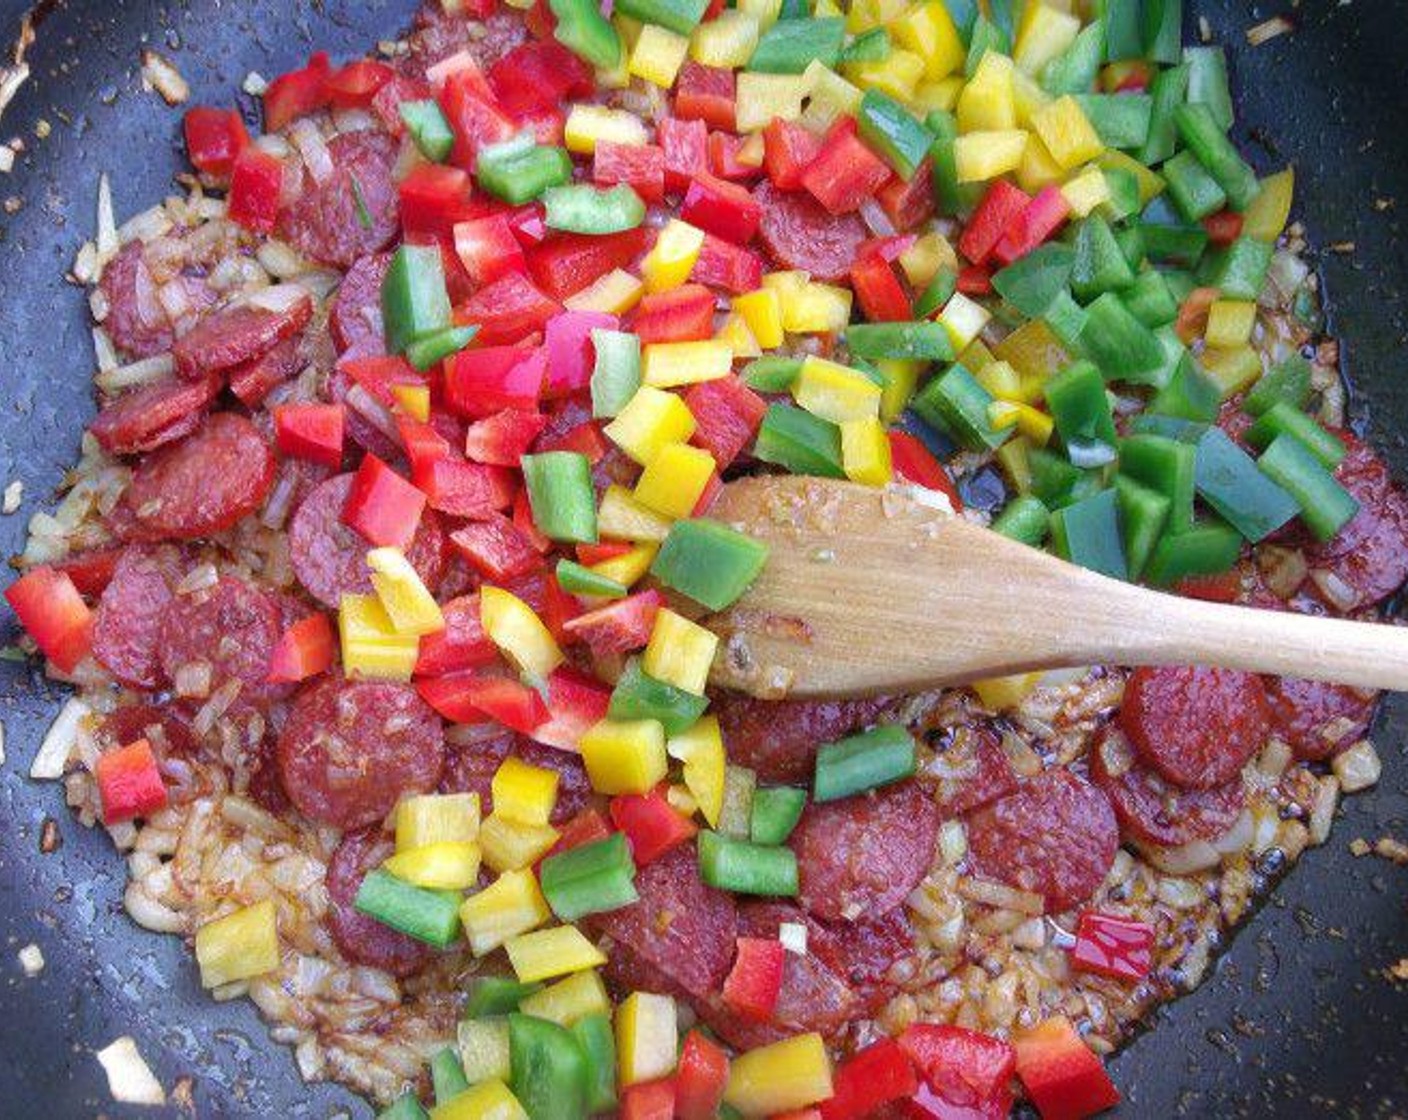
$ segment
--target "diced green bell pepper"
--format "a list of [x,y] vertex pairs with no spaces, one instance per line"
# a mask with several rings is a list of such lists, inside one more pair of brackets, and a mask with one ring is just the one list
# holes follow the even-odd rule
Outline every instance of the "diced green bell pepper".
[[1121,149],[1140,149],[1146,143],[1149,133],[1153,103],[1151,95],[1134,93],[1106,94],[1081,93],[1072,95],[1106,147]]
[[1069,246],[1059,242],[1051,242],[1037,248],[1006,267],[993,274],[992,283],[994,290],[1022,314],[1030,318],[1039,318],[1045,314],[1059,294],[1067,290],[1074,266],[1076,252]]
[[1097,79],[1105,48],[1105,25],[1103,19],[1098,19],[1081,30],[1067,50],[1047,64],[1041,74],[1040,85],[1054,97],[1085,92],[1093,87]]
[[1261,471],[1253,460],[1218,427],[1210,427],[1198,442],[1195,465],[1195,486],[1198,494],[1230,524],[1252,543],[1258,542],[1291,520],[1298,513],[1294,498]]
[[1190,222],[1197,222],[1223,208],[1227,201],[1225,192],[1190,151],[1183,150],[1164,163],[1161,172],[1166,182],[1168,193],[1183,217]]
[[964,76],[968,78],[972,77],[983,56],[990,50],[1009,56],[1012,51],[1011,37],[997,24],[980,12],[974,21],[970,35],[964,71]]
[[543,192],[541,200],[545,209],[544,224],[550,229],[581,234],[602,235],[622,232],[639,227],[645,218],[645,204],[629,185],[619,184],[605,189],[584,183],[552,187]]
[[1163,264],[1191,268],[1198,263],[1208,242],[1207,232],[1201,225],[1185,223],[1181,216],[1175,213],[1171,205],[1161,196],[1151,202],[1134,226],[1139,231],[1145,254],[1150,260]]
[[1178,62],[1181,57],[1183,10],[1183,0],[1142,0],[1142,37],[1145,57],[1152,61],[1168,65]]
[[940,267],[916,300],[914,306],[914,313],[917,318],[924,319],[932,315],[944,306],[956,291],[957,281],[957,274],[952,268]]
[[598,540],[595,491],[592,484],[590,463],[586,456],[578,452],[550,451],[521,457],[521,467],[527,489],[534,525],[551,540],[593,544]]
[[1116,490],[1108,489],[1056,511],[1052,514],[1052,539],[1056,552],[1066,560],[1110,577],[1123,580],[1128,578],[1128,567],[1121,534]]
[[616,1054],[614,1034],[610,1018],[604,1013],[592,1013],[581,1018],[569,1027],[586,1060],[586,1113],[591,1116],[613,1109],[617,1103],[616,1082]]
[[1147,327],[1157,328],[1175,322],[1180,304],[1173,294],[1163,273],[1155,269],[1147,269],[1135,276],[1132,282],[1120,292],[1120,297],[1132,314]]
[[1117,474],[1114,481],[1114,490],[1117,495],[1124,548],[1130,579],[1134,580],[1140,577],[1167,523],[1171,502],[1167,496],[1142,485],[1126,475]]
[[639,898],[634,884],[635,866],[625,833],[616,832],[605,838],[580,845],[547,857],[542,862],[539,874],[543,895],[556,916],[563,921],[571,922],[587,915],[611,911],[631,904]]
[[1300,411],[1309,400],[1311,389],[1311,365],[1303,356],[1296,354],[1288,357],[1266,372],[1247,393],[1242,403],[1243,410],[1252,416],[1260,416],[1281,401],[1286,401]]
[[858,35],[842,49],[838,60],[840,64],[881,62],[888,58],[892,49],[890,37],[887,30],[882,27],[874,27]]
[[1242,159],[1240,154],[1214,119],[1211,109],[1205,104],[1193,103],[1177,107],[1174,116],[1178,131],[1188,148],[1223,190],[1232,209],[1243,212],[1261,190],[1255,171]]
[[807,795],[805,790],[793,787],[764,787],[755,790],[750,812],[750,838],[753,843],[765,845],[777,845],[785,843],[797,824],[805,807]]
[[1105,0],[1101,8],[1106,26],[1106,40],[1105,59],[1112,62],[1144,58],[1144,36],[1141,7],[1141,0]]
[[474,177],[482,190],[512,205],[520,205],[538,198],[549,188],[561,185],[571,181],[572,165],[570,157],[564,148],[535,144],[531,133],[525,133],[503,142],[482,147],[477,154]]
[[1263,472],[1290,493],[1299,506],[1302,520],[1320,541],[1330,540],[1358,512],[1359,503],[1301,441],[1293,435],[1283,434],[1275,438],[1257,461]]
[[432,99],[401,102],[398,108],[399,116],[420,153],[429,161],[439,163],[448,159],[454,143],[454,134],[438,103]]
[[1187,353],[1177,362],[1172,377],[1150,402],[1149,412],[1195,421],[1210,422],[1216,419],[1221,402],[1221,387],[1205,375]]
[[742,373],[744,383],[753,389],[763,393],[783,393],[789,391],[801,369],[803,359],[766,355],[750,361]]
[[1098,214],[1091,214],[1077,225],[1073,244],[1074,255],[1070,281],[1071,290],[1078,300],[1087,303],[1103,293],[1124,288],[1133,282],[1135,277],[1108,224]]
[[966,45],[970,43],[974,24],[980,12],[978,0],[943,0],[944,5],[962,41]]
[[1089,496],[1101,489],[1100,472],[1083,470],[1074,466],[1064,457],[1042,448],[1031,448],[1028,453],[1028,464],[1032,475],[1031,494],[1037,498],[1049,509],[1057,509]]
[[460,892],[425,889],[406,882],[381,869],[375,869],[365,876],[354,900],[355,909],[398,931],[439,948],[447,948],[460,934],[459,904],[463,901]]
[[1049,535],[1050,525],[1050,512],[1042,501],[1033,494],[1024,494],[1010,500],[990,525],[993,530],[1012,539],[1033,547],[1041,547]]
[[944,432],[964,447],[975,450],[994,449],[1011,437],[1012,429],[995,429],[990,422],[988,407],[995,399],[962,364],[954,363],[946,372],[930,381],[913,399],[910,407],[926,423]]
[[1187,578],[1215,575],[1228,571],[1237,563],[1242,547],[1242,537],[1236,530],[1217,519],[1212,518],[1198,522],[1181,531],[1166,533],[1156,545],[1144,572],[1145,582],[1158,587],[1170,587]]
[[784,846],[766,846],[725,836],[715,831],[703,831],[698,835],[697,850],[701,878],[709,886],[739,894],[787,897],[795,897],[799,889],[797,860],[792,850]]
[[510,1063],[511,1070],[510,1088],[530,1120],[579,1120],[586,1115],[587,1073],[586,1058],[572,1033],[563,1026],[545,1019],[514,1013],[509,1016]]
[[718,521],[705,518],[679,519],[673,525],[650,568],[651,574],[666,586],[715,611],[722,610],[740,598],[762,569],[768,554],[767,545]]
[[389,1106],[377,1114],[377,1120],[429,1120],[429,1115],[421,1104],[413,1091],[408,1091],[399,1097]]
[[402,244],[393,255],[382,284],[381,301],[387,349],[394,354],[403,353],[412,343],[451,327],[451,311],[439,247]]
[[814,59],[831,69],[836,66],[844,43],[845,21],[840,17],[780,19],[762,34],[746,68],[751,71],[768,73],[801,74]]
[[1044,397],[1058,433],[1069,454],[1075,450],[1072,461],[1093,443],[1108,447],[1109,454],[1105,462],[1114,457],[1117,434],[1109,401],[1101,371],[1089,361],[1082,360],[1073,363],[1047,380],[1043,387]]
[[1196,449],[1194,445],[1167,436],[1138,433],[1123,440],[1120,446],[1120,470],[1133,480],[1168,497],[1170,501],[1168,531],[1176,533],[1190,528],[1193,522],[1196,469]]
[[603,16],[597,0],[549,0],[549,6],[556,19],[553,35],[556,40],[598,70],[612,71],[620,65],[623,47],[618,30]]
[[909,180],[927,157],[935,137],[897,101],[881,91],[871,88],[864,95],[856,119],[860,138],[871,148],[904,180]]
[[1145,142],[1136,157],[1147,166],[1155,166],[1170,158],[1176,151],[1178,132],[1173,112],[1185,101],[1190,70],[1187,65],[1178,65],[1159,72],[1155,77],[1150,89],[1152,101],[1149,131]]
[[1073,299],[1068,291],[1063,288],[1058,290],[1041,317],[1046,324],[1063,344],[1069,346],[1076,346],[1089,320],[1089,314]]
[[840,429],[834,424],[794,406],[777,402],[769,405],[755,439],[754,454],[759,459],[782,467],[792,473],[824,477],[845,478],[842,465]]
[[523,983],[504,976],[478,976],[471,980],[464,1014],[466,1018],[481,1018],[504,1015],[517,1009],[522,1001],[542,989],[542,983]]
[[686,37],[690,35],[702,18],[710,0],[622,0],[614,6],[614,11],[644,23],[653,23]]
[[458,1094],[467,1090],[469,1086],[457,1049],[453,1047],[447,1047],[432,1055],[429,1065],[432,1081],[432,1091],[437,1105],[442,1105]]
[[625,597],[628,590],[626,585],[602,575],[582,565],[562,557],[558,562],[555,572],[557,580],[563,590],[575,595],[581,595],[612,599]]
[[1231,128],[1234,121],[1233,105],[1230,91],[1225,53],[1221,47],[1212,46],[1184,47],[1183,62],[1190,68],[1186,101],[1190,103],[1207,105],[1219,127],[1225,131]]
[[435,366],[451,355],[465,348],[478,332],[478,325],[450,326],[418,340],[406,346],[405,355],[407,360],[417,371],[424,372]]
[[631,332],[594,328],[591,332],[594,354],[594,365],[590,380],[590,391],[594,418],[611,418],[616,416],[635,394],[641,384],[641,351],[639,337]]
[[903,726],[884,725],[820,747],[817,754],[813,783],[813,799],[819,803],[837,800],[902,780],[913,775],[917,765],[917,751],[913,735]]
[[872,360],[890,358],[922,359],[948,361],[955,356],[947,331],[940,323],[926,321],[851,324],[846,330],[845,341],[852,357]]
[[1273,244],[1248,237],[1239,237],[1228,246],[1214,249],[1206,254],[1198,271],[1198,280],[1205,285],[1219,288],[1224,298],[1249,301],[1257,299],[1263,287],[1274,251]]
[[649,719],[661,723],[668,735],[679,735],[697,721],[707,707],[707,698],[699,696],[649,676],[641,668],[639,658],[631,658],[627,662],[612,692],[608,709],[609,718],[622,721]]
[[1343,441],[1324,428],[1297,406],[1286,400],[1280,400],[1264,411],[1246,433],[1247,442],[1260,449],[1264,449],[1280,435],[1290,435],[1297,439],[1328,469],[1333,470],[1344,458],[1346,451]]
[[1114,292],[1107,292],[1096,299],[1085,309],[1088,317],[1078,339],[1079,346],[1100,368],[1108,380],[1118,380],[1136,384],[1151,384],[1167,367],[1167,357],[1155,334],[1132,315]]
[[925,117],[925,127],[935,138],[930,153],[936,209],[939,216],[962,217],[970,213],[981,197],[983,183],[959,183],[957,175],[955,144],[958,134],[956,119],[953,114],[943,110],[933,110]]

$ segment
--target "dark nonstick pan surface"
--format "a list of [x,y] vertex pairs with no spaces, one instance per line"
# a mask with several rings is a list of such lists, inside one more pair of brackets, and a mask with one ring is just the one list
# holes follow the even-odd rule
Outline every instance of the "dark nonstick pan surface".
[[[0,142],[21,135],[27,148],[0,187],[0,483],[23,478],[26,496],[20,513],[0,520],[0,549],[18,552],[29,513],[49,502],[93,409],[88,378],[93,360],[83,293],[60,278],[92,230],[98,173],[110,173],[119,221],[161,197],[180,166],[179,113],[139,86],[139,51],[147,44],[166,52],[191,83],[194,102],[227,103],[249,69],[271,76],[298,64],[314,48],[355,55],[409,20],[414,0],[174,0],[58,0],[35,10],[30,79],[0,121]],[[270,1042],[250,1003],[213,1004],[199,987],[193,961],[178,939],[141,932],[121,912],[123,868],[103,834],[80,828],[64,809],[60,787],[26,780],[29,761],[64,696],[29,667],[0,661],[0,707],[8,758],[0,769],[0,1116],[24,1118],[154,1115],[113,1105],[92,1051],[131,1033],[169,1092],[186,1081],[196,1116],[366,1116],[367,1105],[338,1088],[303,1085],[287,1050]],[[1408,993],[1383,971],[1408,955],[1408,870],[1348,851],[1350,839],[1408,834],[1408,700],[1394,697],[1374,730],[1386,772],[1378,790],[1348,800],[1326,848],[1310,852],[1233,941],[1204,987],[1170,1007],[1112,1064],[1126,1116],[1402,1116],[1408,1113]],[[1408,4],[1388,0],[1273,2],[1264,5],[1188,0],[1232,57],[1242,137],[1263,172],[1293,161],[1297,169],[1297,213],[1309,227],[1354,389],[1356,422],[1408,478],[1407,255],[1399,208],[1408,208]],[[1244,42],[1247,27],[1284,9],[1298,22],[1297,31],[1254,50]],[[0,44],[7,56],[26,5],[0,0]],[[24,978],[15,953],[38,942],[48,963],[38,978]],[[40,855],[40,829],[52,818],[63,843],[55,853]]]

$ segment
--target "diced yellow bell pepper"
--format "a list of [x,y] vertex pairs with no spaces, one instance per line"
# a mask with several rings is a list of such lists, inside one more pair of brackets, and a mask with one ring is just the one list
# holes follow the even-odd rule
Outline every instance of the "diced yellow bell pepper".
[[634,496],[637,501],[668,518],[689,518],[715,473],[715,462],[710,452],[685,444],[668,444],[645,467],[635,487]]
[[467,1079],[471,1085],[495,1079],[507,1080],[511,1075],[511,1061],[510,1038],[507,1018],[499,1016],[460,1020],[457,1029],[457,1040],[461,1064]]
[[606,963],[607,957],[575,926],[565,925],[523,934],[506,942],[504,948],[520,982],[529,983],[598,967]]
[[988,404],[988,416],[990,425],[998,430],[1014,427],[1029,439],[1033,445],[1044,446],[1049,440],[1055,423],[1051,417],[1030,405],[1010,400],[996,400]]
[[645,794],[665,777],[668,768],[662,724],[653,720],[624,721],[603,719],[583,733],[579,747],[581,756],[594,790],[609,795],[632,793]]
[[673,1071],[677,1062],[678,1028],[675,1001],[671,996],[646,992],[632,992],[619,1006],[616,1013],[615,1028],[619,1082],[624,1087],[664,1077]]
[[761,281],[762,289],[776,291],[781,302],[785,327],[785,322],[789,300],[794,299],[806,286],[810,280],[810,274],[802,270],[768,272],[764,274]]
[[644,285],[638,278],[622,269],[618,268],[599,278],[587,287],[566,299],[564,303],[568,309],[576,311],[598,311],[621,316],[632,309],[640,300],[644,292]]
[[961,67],[966,57],[966,48],[942,0],[928,0],[913,6],[889,23],[888,30],[894,40],[923,59],[925,77],[935,81],[945,78]]
[[629,69],[630,73],[667,90],[673,86],[679,71],[689,53],[690,41],[686,38],[655,24],[645,24],[630,56]]
[[1260,179],[1260,191],[1252,200],[1244,213],[1243,235],[1265,242],[1274,243],[1281,235],[1288,221],[1294,193],[1294,170],[1290,167]]
[[437,1103],[430,1113],[431,1120],[529,1120],[528,1114],[503,1080],[491,1079],[474,1085],[443,1103]]
[[975,374],[979,373],[992,363],[997,360],[982,339],[976,337],[958,353],[957,361]]
[[[642,385],[617,415],[604,429],[604,433],[633,460],[643,465],[656,455],[662,447],[670,443],[688,441],[696,429],[696,420],[680,397],[649,385]],[[610,531],[599,526],[599,531],[606,535],[612,535]]]
[[797,333],[816,333],[841,332],[849,322],[853,296],[850,288],[814,282],[809,282],[791,297],[782,292],[784,330]]
[[397,805],[395,817],[396,849],[401,852],[445,841],[477,841],[480,824],[480,802],[478,793],[415,795],[403,798]]
[[779,18],[782,0],[738,0],[737,5],[738,11],[751,15],[758,20],[761,29],[765,29],[773,25]]
[[835,423],[861,418],[878,416],[882,392],[881,387],[860,371],[814,355],[809,355],[804,359],[791,391],[798,406],[815,415]]
[[929,362],[919,359],[879,359],[874,363],[884,382],[880,404],[879,418],[887,423],[893,422],[903,411],[914,394],[920,376],[927,367]]
[[1000,400],[990,401],[987,406],[987,417],[989,425],[996,430],[1002,430],[1016,427],[1019,407],[1015,402]]
[[811,103],[804,117],[809,126],[826,126],[839,115],[854,114],[859,108],[864,92],[818,59],[812,59],[803,74],[808,84]]
[[1037,671],[984,679],[972,682],[970,686],[984,706],[991,712],[1001,712],[1017,707],[1035,688],[1042,674]]
[[1035,194],[1045,187],[1060,183],[1065,177],[1065,173],[1052,157],[1038,137],[1034,135],[1029,135],[1016,174],[1018,185],[1029,194]]
[[1014,399],[1027,403],[1035,403],[1042,399],[1044,385],[1047,379],[1070,364],[1073,358],[1048,326],[1040,318],[1026,322],[1008,335],[996,345],[994,352],[996,357],[1010,364],[1018,373],[1021,384],[1019,393]]
[[699,804],[686,785],[678,783],[673,783],[668,786],[665,793],[667,803],[678,812],[687,817],[692,817],[699,809]]
[[1030,444],[1020,436],[1006,442],[994,452],[994,457],[1009,483],[1020,493],[1026,493],[1031,489],[1032,477],[1028,454]]
[[393,384],[390,389],[397,407],[408,416],[423,423],[428,422],[430,407],[430,391],[428,385],[408,384]]
[[757,16],[747,11],[726,9],[716,17],[697,26],[691,37],[690,56],[700,64],[729,69],[739,69],[746,65],[754,53],[760,34],[760,24]]
[[732,366],[733,354],[726,344],[714,340],[650,343],[643,347],[642,364],[642,379],[645,385],[657,388],[668,388],[719,379],[728,376]]
[[813,8],[813,18],[843,18],[845,13],[835,0],[815,0]]
[[833,1094],[831,1063],[821,1036],[813,1032],[799,1035],[738,1055],[731,1064],[723,1100],[748,1117],[766,1116],[802,1108],[830,1098]]
[[727,835],[743,838],[749,837],[751,809],[757,785],[756,771],[726,762],[723,795],[717,829]]
[[1205,339],[1208,347],[1226,349],[1243,345],[1249,342],[1256,317],[1257,307],[1255,301],[1226,300],[1220,299],[1214,301],[1209,308]]
[[959,182],[983,182],[1017,169],[1021,163],[1028,139],[1027,131],[1009,130],[977,131],[958,136],[954,143],[956,173]]
[[574,973],[521,1001],[518,1008],[522,1013],[551,1021],[569,1027],[583,1017],[593,1014],[611,1015],[612,1005],[599,972],[593,968]]
[[556,802],[560,777],[557,771],[532,765],[516,757],[508,757],[500,764],[491,781],[493,814],[509,821],[536,826],[547,825]]
[[759,73],[750,71],[741,71],[737,74],[735,94],[735,125],[739,132],[749,132],[766,127],[774,117],[792,121],[801,115],[803,102],[812,90],[807,75]]
[[770,349],[780,346],[784,340],[781,301],[776,289],[762,288],[733,298],[731,304],[733,310],[743,318],[759,346]]
[[357,677],[409,681],[419,653],[419,637],[397,631],[377,595],[344,594],[341,599],[339,613],[340,646],[344,672],[350,677]]
[[915,88],[911,103],[921,116],[931,111],[940,110],[947,112],[953,112],[964,84],[963,79],[955,74],[937,81],[922,80]]
[[1068,94],[1060,97],[1034,112],[1032,116],[1032,128],[1054,160],[1064,170],[1069,170],[1100,156],[1106,150],[1098,134],[1073,96]]
[[762,131],[754,131],[746,136],[743,142],[734,153],[734,157],[737,162],[746,166],[757,167],[762,167],[765,159],[765,139]]
[[961,293],[955,292],[944,307],[937,320],[945,329],[956,352],[962,352],[975,340],[991,318],[991,313],[980,304]]
[[1013,100],[1017,126],[1030,131],[1033,117],[1038,111],[1052,103],[1052,98],[1031,76],[1020,70],[1015,70],[1013,76]]
[[861,484],[878,487],[886,485],[893,477],[890,445],[885,428],[878,417],[871,416],[840,423],[843,469],[848,479]]
[[900,48],[894,48],[886,58],[880,61],[848,63],[843,65],[843,70],[847,78],[863,89],[876,89],[902,101],[909,101],[925,71],[925,61],[918,53]]
[[479,842],[483,862],[497,873],[519,871],[529,867],[548,852],[559,838],[559,832],[550,825],[538,825],[512,820],[500,815],[496,807],[481,824]]
[[202,925],[195,935],[195,949],[203,987],[212,988],[262,975],[279,967],[281,958],[275,905],[272,899],[266,899]]
[[1162,193],[1166,185],[1164,179],[1145,165],[1127,154],[1116,149],[1107,149],[1096,162],[1101,168],[1125,171],[1134,176],[1138,184],[1140,205],[1145,205],[1155,197]]
[[1109,183],[1104,174],[1097,165],[1086,168],[1071,178],[1060,188],[1063,197],[1076,217],[1085,217],[1097,207],[1110,199]]
[[702,696],[718,643],[718,635],[667,608],[661,608],[656,615],[651,635],[642,658],[641,667],[647,675],[693,694]]
[[639,116],[624,110],[617,110],[594,104],[578,103],[572,106],[564,126],[564,143],[570,152],[587,155],[593,154],[597,143],[603,140],[625,145],[642,146],[650,143],[650,134]]
[[893,21],[904,11],[906,0],[855,0],[849,5],[846,17],[846,30],[854,34],[858,34],[873,27],[889,25]]
[[1015,36],[1013,55],[1016,65],[1028,74],[1038,75],[1050,61],[1064,53],[1075,40],[1081,29],[1080,18],[1038,0],[1027,0]]
[[750,359],[762,356],[762,350],[743,316],[731,310],[715,333],[713,341],[727,348],[735,359]]
[[957,255],[952,245],[944,235],[936,231],[931,231],[920,236],[900,254],[899,263],[911,285],[921,290],[930,283],[940,269],[945,268],[956,271],[958,267]]
[[399,633],[417,636],[438,632],[445,628],[445,620],[438,604],[402,551],[394,546],[370,549],[366,554],[372,585],[393,626]]
[[460,918],[474,956],[483,956],[502,945],[511,938],[535,929],[549,919],[551,913],[531,869],[503,872],[492,884],[467,898],[460,908]]
[[[604,494],[598,514],[598,529],[601,535],[613,539],[635,542],[662,542],[668,534],[672,523],[670,519],[643,505],[629,491],[613,483]],[[656,455],[657,459],[665,447],[681,446],[677,444],[665,444]]]
[[689,728],[668,740],[667,745],[668,754],[683,763],[683,780],[709,825],[713,827],[717,826],[723,802],[727,758],[717,716],[708,715],[699,719]]
[[697,260],[703,244],[704,231],[676,218],[670,220],[660,232],[655,243],[642,262],[642,275],[647,291],[654,293],[678,287],[687,280]]
[[1262,375],[1262,365],[1259,353],[1248,344],[1225,349],[1207,347],[1201,356],[1201,363],[1206,374],[1220,387],[1220,399],[1225,400],[1248,387]]
[[658,545],[651,543],[634,544],[629,551],[590,566],[591,571],[630,588],[646,574],[658,551]]
[[480,620],[485,633],[517,670],[544,679],[564,661],[564,656],[555,639],[530,606],[508,591],[486,585],[480,590]]
[[1020,377],[1016,370],[1007,362],[993,359],[977,370],[972,364],[967,367],[974,372],[976,380],[991,394],[1000,400],[1015,401],[1020,399]]
[[1011,130],[1017,127],[1017,117],[1014,99],[1013,78],[1014,66],[1011,59],[995,51],[988,51],[984,55],[959,96],[955,113],[959,134],[978,132]]
[[464,890],[474,886],[477,881],[481,859],[479,845],[473,841],[440,841],[409,850],[398,852],[384,862],[383,867],[394,876],[420,887],[442,890]]

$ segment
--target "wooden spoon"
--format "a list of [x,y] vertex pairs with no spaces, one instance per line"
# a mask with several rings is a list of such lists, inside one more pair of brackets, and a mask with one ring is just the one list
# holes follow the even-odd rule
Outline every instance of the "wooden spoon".
[[1104,663],[1120,665],[1201,664],[1323,680],[1364,687],[1408,690],[1408,629],[1217,604],[1165,594],[1107,578],[1020,544],[922,500],[927,492],[893,488],[881,491],[850,483],[791,476],[747,478],[727,485],[709,515],[765,540],[771,551],[761,576],[739,601],[707,622],[723,636],[711,679],[716,683],[767,698],[839,697],[909,692],[1023,671]]

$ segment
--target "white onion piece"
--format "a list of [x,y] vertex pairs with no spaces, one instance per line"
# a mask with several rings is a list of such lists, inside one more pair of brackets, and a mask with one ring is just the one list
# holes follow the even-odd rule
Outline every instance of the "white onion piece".
[[318,185],[326,184],[335,175],[335,168],[326,144],[316,124],[308,118],[301,118],[294,121],[289,128],[289,137],[291,142],[298,150],[311,176]]
[[390,412],[378,402],[361,385],[353,385],[348,391],[345,398],[346,405],[356,411],[394,441],[400,442],[399,430]]
[[887,237],[893,235],[896,231],[888,216],[877,200],[873,196],[865,198],[860,204],[859,212],[863,221],[874,236]]
[[96,374],[95,383],[103,392],[112,393],[157,382],[174,373],[174,360],[169,352],[146,358]]
[[1246,850],[1251,844],[1254,833],[1254,824],[1251,812],[1244,808],[1234,823],[1225,833],[1211,841],[1212,846],[1222,855],[1232,855]]
[[67,761],[77,747],[83,723],[91,713],[91,707],[76,698],[71,698],[66,702],[46,734],[31,766],[29,776],[38,780],[56,780],[62,777]]
[[785,950],[800,956],[805,956],[807,952],[808,940],[808,930],[806,924],[785,922],[778,925],[778,939],[782,944]]
[[309,299],[308,292],[301,285],[291,283],[273,285],[259,290],[250,295],[247,302],[251,306],[281,314],[287,312]]
[[460,71],[477,67],[473,54],[466,49],[461,49],[428,68],[426,72],[426,78],[433,88],[438,88],[452,75]]
[[1372,743],[1366,740],[1361,740],[1332,759],[1331,767],[1345,793],[1352,793],[1371,787],[1379,781],[1382,769],[1381,761]]
[[1209,869],[1218,865],[1222,859],[1219,850],[1205,840],[1195,840],[1177,847],[1161,847],[1153,845],[1141,845],[1140,849],[1152,865],[1171,875],[1181,876]]
[[166,1094],[137,1048],[135,1040],[129,1036],[122,1036],[103,1049],[96,1052],[96,1056],[105,1071],[112,1096],[117,1102],[162,1107],[166,1102]]
[[97,196],[96,240],[99,256],[105,260],[116,254],[120,246],[115,219],[110,183],[107,175],[104,171],[99,177]]

